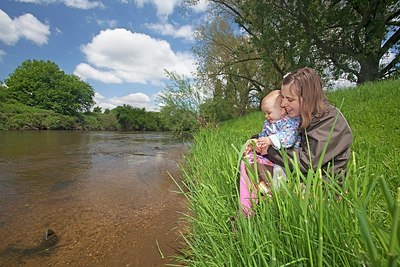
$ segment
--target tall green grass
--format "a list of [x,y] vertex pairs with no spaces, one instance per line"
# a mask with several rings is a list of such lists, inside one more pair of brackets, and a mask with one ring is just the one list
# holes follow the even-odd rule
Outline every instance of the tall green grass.
[[[400,92],[400,81],[396,80],[363,85],[357,88],[332,92],[327,95],[330,101],[339,105],[343,102],[341,109],[352,127],[354,138],[353,149],[353,157],[350,163],[348,176],[343,186],[338,186],[335,182],[327,183],[322,180],[319,171],[302,174],[298,168],[288,174],[288,181],[273,191],[272,197],[260,198],[259,204],[254,206],[254,217],[247,219],[237,214],[239,210],[238,185],[238,165],[241,153],[240,149],[248,137],[260,131],[264,119],[260,112],[221,125],[216,129],[204,129],[195,136],[195,141],[182,169],[185,179],[185,188],[181,188],[189,201],[189,213],[185,215],[189,223],[187,234],[185,234],[186,248],[179,260],[183,265],[196,266],[394,266],[399,265],[400,244],[400,225],[399,221],[400,207],[400,150],[400,102],[397,97]],[[234,222],[229,219],[233,216],[237,216]]]

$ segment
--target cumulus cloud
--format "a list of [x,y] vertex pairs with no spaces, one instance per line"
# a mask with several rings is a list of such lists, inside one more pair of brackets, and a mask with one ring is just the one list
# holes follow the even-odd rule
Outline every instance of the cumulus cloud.
[[13,45],[17,43],[20,38],[24,38],[31,41],[40,46],[48,42],[48,38],[50,34],[50,26],[46,24],[39,21],[36,17],[29,13],[20,16],[14,19],[10,18],[7,13],[0,9],[0,40],[7,45]]
[[104,71],[98,70],[89,65],[85,63],[80,63],[75,69],[74,74],[80,77],[85,80],[87,79],[91,79],[100,81],[104,83],[123,83],[122,79],[118,77],[118,76],[111,72]]
[[179,0],[167,0],[169,1],[163,0],[134,0],[134,1],[138,7],[143,7],[145,3],[146,4],[151,4],[155,6],[157,14],[157,16],[162,17],[167,17],[173,13],[175,6],[176,6],[183,1]]
[[159,85],[165,78],[165,70],[178,72],[176,73],[190,77],[195,68],[193,55],[189,52],[174,52],[167,41],[154,39],[145,34],[132,32],[125,29],[118,28],[104,30],[94,37],[91,42],[81,47],[81,51],[86,55],[87,63],[80,63],[75,69],[74,74],[80,77],[84,80],[91,79],[101,81],[105,83],[116,83],[127,82]]
[[180,26],[175,26],[169,23],[157,24],[151,23],[145,25],[146,27],[155,31],[163,35],[169,36],[173,36],[175,38],[180,38],[184,39],[188,41],[192,41],[194,40],[192,27],[189,25]]
[[[144,6],[144,4],[152,4],[156,8],[157,16],[162,18],[166,18],[174,12],[175,7],[183,3],[183,0],[134,0],[135,3],[139,8]],[[196,5],[192,6],[191,5],[191,9],[198,13],[203,12],[207,9],[208,5],[208,1],[206,0],[199,0]],[[127,3],[129,2],[125,0],[121,0],[122,3]]]
[[102,8],[104,8],[104,6],[101,1],[93,0],[18,0],[16,1],[25,3],[42,4],[55,4],[62,3],[68,7],[80,9]]
[[105,97],[100,94],[96,92],[94,97],[94,101],[95,101],[97,106],[101,107],[104,110],[108,108],[109,110],[116,108],[117,106],[128,105],[135,107],[141,108],[145,108],[148,112],[149,111],[155,110],[155,107],[151,105],[151,100],[149,96],[143,93],[135,93],[120,97],[105,98]]

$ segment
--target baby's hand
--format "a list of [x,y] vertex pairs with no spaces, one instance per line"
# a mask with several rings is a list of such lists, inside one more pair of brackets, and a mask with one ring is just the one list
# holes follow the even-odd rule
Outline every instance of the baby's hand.
[[267,151],[269,146],[264,146],[262,147],[257,147],[257,151],[256,149],[257,153],[259,153],[261,155],[267,155],[268,153]]
[[254,148],[253,146],[253,142],[256,143],[257,141],[257,139],[250,139],[250,143],[249,141],[248,144],[245,150],[245,154],[247,154],[251,152]]
[[267,154],[267,150],[271,143],[270,139],[267,137],[262,137],[257,140],[257,152],[262,155],[266,155]]
[[258,139],[257,140],[257,147],[261,148],[263,147],[267,147],[271,145],[271,141],[270,141],[269,137],[262,137]]

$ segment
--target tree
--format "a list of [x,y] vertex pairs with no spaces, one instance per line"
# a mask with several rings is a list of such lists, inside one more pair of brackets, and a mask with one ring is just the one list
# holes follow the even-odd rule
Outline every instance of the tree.
[[142,109],[130,106],[131,105],[126,105],[124,104],[123,106],[119,106],[114,109],[113,110],[113,111],[116,116],[118,122],[123,130],[144,130],[145,128],[145,119],[146,121],[145,114],[146,112],[144,108]]
[[[223,12],[232,18],[251,39],[254,46],[262,57],[262,65],[268,68],[272,67],[282,75],[289,71],[299,67],[308,66],[316,68],[323,75],[332,75],[336,77],[345,75],[351,80],[361,83],[396,76],[399,72],[400,6],[396,0],[384,1],[366,1],[362,0],[342,1],[335,0],[319,1],[306,0],[308,1],[292,0],[279,1],[271,0],[210,0],[219,13]],[[197,0],[188,0],[194,4]]]
[[54,111],[61,114],[68,115],[75,115],[80,112],[89,111],[95,102],[93,101],[94,91],[90,85],[82,81],[76,75],[67,75],[54,63],[50,61],[36,60],[27,60],[21,64],[5,82],[8,86],[7,93],[11,98],[26,105],[33,106]]
[[98,106],[96,106],[95,108],[94,106],[93,112],[96,113],[102,113],[102,108]]
[[119,106],[112,110],[115,115],[120,126],[122,130],[150,131],[157,131],[164,130],[165,128],[162,123],[158,112],[148,112],[143,108],[133,107],[129,105],[122,105],[124,106]]
[[227,17],[216,14],[213,19],[199,27],[196,35],[197,43],[195,47],[195,51],[198,59],[198,66],[197,77],[198,83],[208,90],[213,96],[212,101],[208,101],[202,105],[202,112],[206,112],[208,117],[212,117],[218,121],[242,115],[251,110],[250,99],[251,92],[257,92],[258,101],[269,91],[276,88],[282,78],[270,69],[260,68],[261,56],[251,43],[249,38],[232,29],[232,24]]
[[176,133],[181,134],[186,131],[194,130],[199,127],[199,109],[200,105],[203,101],[203,97],[199,90],[194,87],[190,79],[172,72],[167,71],[167,75],[172,82],[163,91],[158,98],[159,105],[161,106],[160,116],[165,126]]

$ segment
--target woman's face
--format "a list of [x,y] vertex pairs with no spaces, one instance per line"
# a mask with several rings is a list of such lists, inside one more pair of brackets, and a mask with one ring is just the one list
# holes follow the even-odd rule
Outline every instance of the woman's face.
[[286,111],[289,117],[298,117],[300,116],[300,112],[301,98],[299,98],[297,94],[294,94],[293,90],[290,89],[290,84],[286,84],[288,85],[283,85],[281,88],[282,101],[281,105]]

